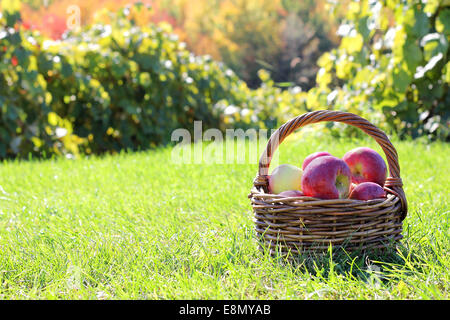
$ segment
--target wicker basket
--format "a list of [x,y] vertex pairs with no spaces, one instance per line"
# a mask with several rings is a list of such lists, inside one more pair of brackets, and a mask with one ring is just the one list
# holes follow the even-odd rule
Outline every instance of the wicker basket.
[[[271,136],[259,162],[259,171],[253,183],[253,187],[249,196],[253,208],[255,227],[260,243],[260,248],[268,248],[272,254],[276,252],[287,253],[325,252],[331,244],[333,248],[343,248],[347,251],[361,250],[365,251],[369,249],[390,247],[402,238],[402,222],[407,213],[407,201],[403,190],[397,153],[385,133],[366,120],[352,113],[325,110],[306,113],[289,121],[283,125]],[[389,168],[389,175],[385,183],[384,188],[387,194],[387,198],[366,201],[347,199],[340,199],[324,200],[305,196],[299,197],[285,197],[268,193],[268,170],[272,156],[277,147],[286,137],[297,129],[306,125],[324,121],[333,121],[345,123],[359,128],[376,140],[385,153]]]

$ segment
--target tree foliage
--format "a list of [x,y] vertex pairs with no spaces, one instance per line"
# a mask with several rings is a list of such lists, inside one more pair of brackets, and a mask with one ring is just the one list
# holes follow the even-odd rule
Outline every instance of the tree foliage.
[[387,1],[368,1],[350,2],[346,17],[338,31],[342,38],[339,47],[324,54],[318,61],[320,69],[317,75],[317,86],[308,93],[313,104],[324,102],[326,106],[362,114],[384,128],[389,128],[403,136],[417,137],[426,135],[430,138],[449,139],[450,94],[449,90],[450,74],[449,51],[450,29],[450,1],[399,1],[389,0]]

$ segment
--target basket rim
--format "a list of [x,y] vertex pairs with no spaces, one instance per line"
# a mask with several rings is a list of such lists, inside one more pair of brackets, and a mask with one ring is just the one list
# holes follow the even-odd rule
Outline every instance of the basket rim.
[[342,214],[352,215],[356,210],[360,214],[364,210],[369,210],[380,209],[390,207],[394,207],[402,200],[396,195],[388,192],[386,198],[381,198],[369,200],[359,200],[346,198],[338,199],[320,199],[308,196],[288,197],[267,193],[263,190],[259,191],[254,188],[249,196],[253,210],[264,209],[270,209],[270,212],[275,215],[282,214],[303,215],[299,213],[292,213],[289,211],[295,211],[304,210],[304,214],[312,214],[326,216],[336,216]]
[[384,202],[388,199],[393,198],[399,198],[395,193],[391,193],[389,189],[385,190],[387,194],[386,197],[368,200],[360,200],[347,198],[325,199],[317,198],[305,195],[292,197],[286,196],[282,196],[278,194],[267,193],[263,190],[258,190],[255,186],[249,195],[249,198],[263,198],[267,202],[279,203],[280,202],[296,200],[306,201],[314,205],[344,204],[349,204],[368,205],[380,203]]

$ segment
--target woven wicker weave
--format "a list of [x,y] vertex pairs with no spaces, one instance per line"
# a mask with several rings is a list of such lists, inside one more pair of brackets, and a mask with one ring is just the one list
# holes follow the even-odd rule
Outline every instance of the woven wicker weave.
[[[324,252],[331,244],[333,248],[343,247],[348,251],[388,247],[402,238],[402,222],[407,213],[407,201],[403,190],[397,153],[385,133],[363,118],[351,113],[324,110],[307,113],[293,119],[284,124],[271,136],[259,162],[259,171],[253,183],[254,185],[249,196],[254,214],[255,228],[260,240],[260,244],[270,249],[272,253],[279,251],[283,253]],[[347,199],[340,199],[324,200],[305,196],[299,197],[285,197],[268,193],[268,170],[272,156],[280,143],[290,134],[297,129],[306,125],[324,121],[333,121],[345,123],[359,128],[376,140],[385,153],[389,169],[389,175],[385,183],[384,188],[387,194],[387,198],[366,201]]]

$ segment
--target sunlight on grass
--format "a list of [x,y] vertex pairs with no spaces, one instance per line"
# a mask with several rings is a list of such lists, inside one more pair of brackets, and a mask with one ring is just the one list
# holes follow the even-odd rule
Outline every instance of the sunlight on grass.
[[[396,253],[371,257],[337,252],[335,256],[319,258],[292,265],[260,252],[254,235],[251,207],[247,197],[257,170],[257,164],[172,164],[171,149],[76,160],[59,159],[49,161],[3,162],[0,167],[0,298],[43,299],[55,298],[96,299],[340,299],[400,299],[405,298],[448,299],[449,283],[449,189],[449,145],[444,143],[393,142],[399,154],[402,175],[410,210],[404,224],[403,247]],[[326,150],[339,157],[352,148],[364,145],[381,150],[372,140],[339,141],[328,139],[291,139],[279,146],[279,162],[300,165],[304,157],[315,151]]]

